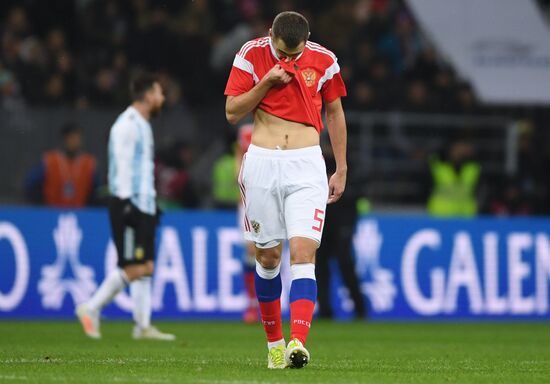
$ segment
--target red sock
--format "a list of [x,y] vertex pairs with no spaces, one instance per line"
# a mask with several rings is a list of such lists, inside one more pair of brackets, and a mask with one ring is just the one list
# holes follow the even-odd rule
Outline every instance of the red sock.
[[275,300],[270,302],[259,302],[260,309],[262,322],[265,330],[268,342],[272,342],[277,341],[283,339],[282,326],[281,310],[280,299]]
[[249,272],[245,272],[244,275],[244,283],[245,287],[249,300],[251,304],[256,302],[255,280],[255,274],[254,270]]
[[310,328],[314,310],[315,303],[310,300],[305,299],[301,299],[295,301],[290,304],[291,318],[291,339],[297,338],[299,340],[305,345]]

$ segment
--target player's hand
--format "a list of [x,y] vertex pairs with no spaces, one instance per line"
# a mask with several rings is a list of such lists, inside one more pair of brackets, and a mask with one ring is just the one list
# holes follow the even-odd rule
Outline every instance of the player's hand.
[[289,73],[282,68],[280,64],[275,64],[265,76],[267,81],[273,86],[278,85],[282,85],[287,84],[293,79],[293,75]]
[[345,189],[347,174],[345,171],[341,172],[342,171],[338,171],[332,175],[329,180],[329,195],[327,203],[330,204],[335,202],[339,200],[343,193]]

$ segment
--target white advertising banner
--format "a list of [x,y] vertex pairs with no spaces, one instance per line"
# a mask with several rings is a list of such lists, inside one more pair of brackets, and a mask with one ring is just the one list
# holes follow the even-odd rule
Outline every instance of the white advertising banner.
[[534,0],[407,0],[422,28],[438,48],[452,63],[462,77],[470,81],[482,102],[496,104],[550,104],[550,27]]

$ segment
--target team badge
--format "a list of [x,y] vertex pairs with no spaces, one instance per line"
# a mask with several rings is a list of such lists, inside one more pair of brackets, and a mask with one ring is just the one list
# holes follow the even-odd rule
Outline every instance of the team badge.
[[144,256],[144,249],[141,247],[137,247],[135,250],[135,259],[138,260],[142,260]]
[[256,234],[259,233],[260,229],[260,223],[257,222],[253,220],[251,221],[251,225],[253,229]]
[[315,84],[316,76],[316,72],[312,69],[306,69],[301,72],[305,82],[308,87],[310,87],[314,85]]

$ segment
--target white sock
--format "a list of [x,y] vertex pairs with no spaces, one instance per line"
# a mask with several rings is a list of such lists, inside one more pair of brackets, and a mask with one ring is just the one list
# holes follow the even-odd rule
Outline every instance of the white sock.
[[291,280],[304,279],[309,279],[316,280],[315,271],[315,264],[311,263],[305,263],[301,264],[295,264],[291,265],[290,269],[291,273]]
[[128,279],[124,271],[118,268],[109,273],[92,297],[87,303],[88,308],[93,311],[100,311],[106,305],[111,302],[114,297],[128,284]]
[[256,273],[263,279],[267,280],[271,280],[275,278],[279,275],[281,267],[281,263],[279,263],[279,265],[272,269],[268,269],[263,267],[257,260],[256,263]]
[[286,344],[284,338],[273,342],[268,342],[267,345],[269,351],[272,347],[280,345],[286,346]]
[[130,292],[133,304],[133,318],[137,326],[143,329],[150,327],[151,319],[151,276],[144,276],[130,283]]

